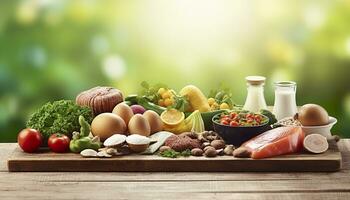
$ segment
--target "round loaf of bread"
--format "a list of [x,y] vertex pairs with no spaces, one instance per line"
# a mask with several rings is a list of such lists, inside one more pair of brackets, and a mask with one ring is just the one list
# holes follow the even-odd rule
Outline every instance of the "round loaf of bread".
[[91,108],[95,116],[96,116],[101,113],[108,112],[112,112],[113,108],[118,104],[123,101],[123,95],[121,91],[112,87],[102,87],[98,86],[82,92],[76,97],[76,103],[81,106],[87,106]]

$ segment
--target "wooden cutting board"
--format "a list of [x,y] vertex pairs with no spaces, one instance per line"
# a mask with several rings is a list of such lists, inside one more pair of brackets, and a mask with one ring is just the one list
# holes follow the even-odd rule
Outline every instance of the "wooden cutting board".
[[68,153],[60,154],[49,152],[43,152],[32,154],[22,152],[18,146],[8,160],[8,168],[10,172],[84,172],[88,171],[105,172],[326,172],[337,171],[341,169],[341,164],[342,158],[335,142],[332,142],[328,151],[322,154],[315,155],[306,153],[282,156],[272,158],[256,160],[250,159],[235,158],[232,156],[219,156],[215,158],[197,157],[190,156],[185,158],[183,157],[174,159],[170,158],[165,158],[155,155],[131,155],[109,158],[83,158],[78,154]]

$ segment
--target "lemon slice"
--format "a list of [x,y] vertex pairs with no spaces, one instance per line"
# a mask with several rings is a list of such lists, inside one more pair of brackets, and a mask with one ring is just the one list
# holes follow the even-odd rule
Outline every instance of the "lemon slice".
[[164,124],[171,126],[175,126],[178,125],[183,122],[185,117],[184,113],[179,111],[175,109],[168,109],[170,110],[165,110],[161,115],[160,117]]

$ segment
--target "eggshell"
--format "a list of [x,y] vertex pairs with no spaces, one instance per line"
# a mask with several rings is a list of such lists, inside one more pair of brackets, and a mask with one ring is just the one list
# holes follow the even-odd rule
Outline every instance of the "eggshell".
[[128,129],[130,134],[137,134],[141,135],[146,136],[146,137],[150,135],[151,128],[150,127],[149,123],[146,119],[145,117],[144,117],[140,114],[135,114],[130,120],[128,125]]
[[151,134],[158,132],[163,130],[163,123],[160,117],[155,111],[149,110],[143,114],[144,118],[149,122],[151,130]]
[[122,118],[126,124],[128,124],[131,118],[134,114],[131,108],[125,103],[120,103],[116,105],[113,110],[112,113],[116,114]]
[[106,140],[108,138],[114,134],[126,134],[126,125],[123,119],[119,116],[115,114],[111,113],[102,113],[94,118],[91,124],[91,131],[94,136],[99,136],[102,141]]

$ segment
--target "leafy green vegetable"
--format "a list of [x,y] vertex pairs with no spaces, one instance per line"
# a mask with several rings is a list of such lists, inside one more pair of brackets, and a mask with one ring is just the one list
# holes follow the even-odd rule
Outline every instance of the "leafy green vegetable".
[[258,112],[261,114],[269,118],[269,125],[275,124],[277,121],[277,120],[274,114],[268,110],[264,109],[262,109]]
[[72,100],[61,100],[60,101],[50,102],[47,103],[34,113],[31,116],[27,123],[27,127],[39,130],[46,139],[55,133],[60,133],[68,135],[72,135],[73,131],[80,131],[79,116],[81,115],[85,118],[88,123],[91,123],[93,117],[91,109],[87,107],[83,107],[75,104]]
[[208,97],[209,98],[214,98],[217,103],[219,104],[223,103],[227,103],[230,107],[233,107],[235,105],[233,101],[232,100],[232,96],[233,96],[230,88],[228,87],[226,87],[222,84],[220,84],[218,88],[210,90]]
[[161,98],[159,94],[158,95],[158,90],[161,88],[168,89],[168,86],[164,84],[160,83],[152,85],[145,81],[144,80],[141,84],[142,89],[140,93],[142,95],[146,98],[151,102],[157,104],[159,99]]
[[[152,103],[158,106],[158,100],[162,98],[158,92],[159,88],[164,88],[165,90],[169,90],[170,88],[165,84],[160,83],[152,85],[145,81],[144,80],[141,84],[142,89],[140,93],[142,98],[146,99],[147,101]],[[188,108],[189,104],[188,100],[184,97],[178,95],[173,91],[172,90],[174,100],[174,104],[169,108],[174,108],[180,111],[184,112]],[[124,100],[128,101],[127,100],[133,103],[131,100],[135,97],[130,97]],[[141,103],[145,103],[143,99]],[[141,105],[139,101],[137,103]]]
[[187,149],[181,152],[180,153],[181,156],[185,157],[189,157],[191,154],[191,150]]
[[174,100],[175,100],[174,104],[170,107],[173,108],[182,112],[184,112],[189,109],[187,108],[190,106],[189,102],[186,97],[180,96],[176,94],[174,94]]
[[191,155],[191,150],[187,149],[181,152],[178,152],[174,150],[170,149],[159,153],[159,155],[163,157],[174,158],[181,157],[179,156],[187,157]]

